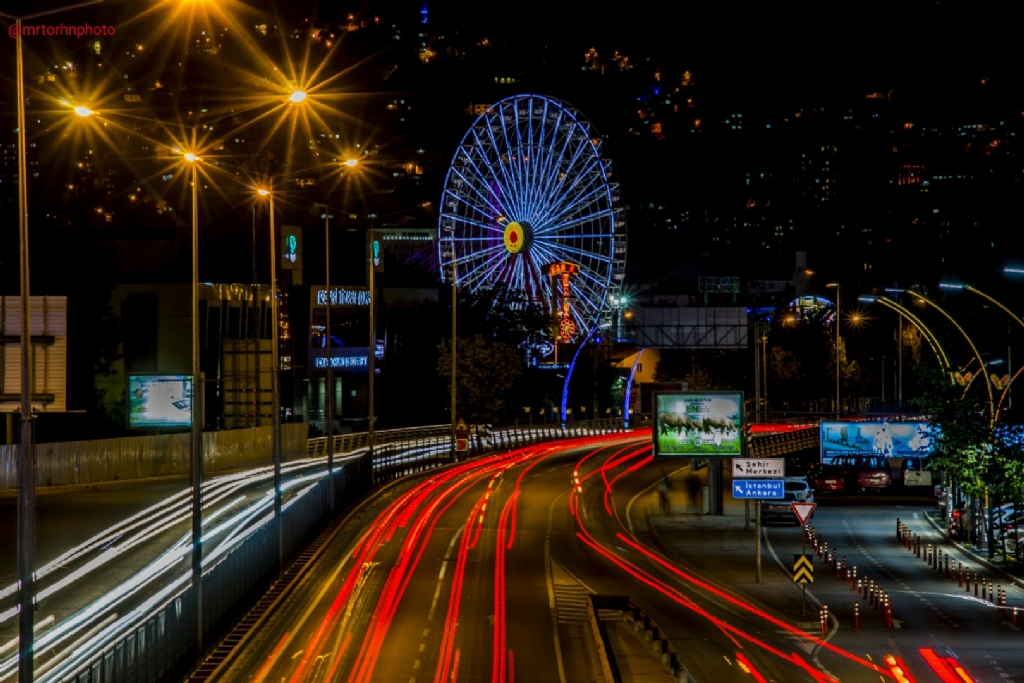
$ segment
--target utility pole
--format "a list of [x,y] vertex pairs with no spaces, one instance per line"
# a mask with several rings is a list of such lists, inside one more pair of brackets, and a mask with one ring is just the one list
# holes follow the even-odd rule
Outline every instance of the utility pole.
[[256,204],[254,203],[252,209],[252,305],[251,312],[253,320],[253,336],[255,348],[253,365],[255,380],[254,384],[255,394],[255,426],[259,427],[262,423],[261,414],[261,393],[260,362],[261,340],[260,336],[261,328],[261,320],[259,296],[259,290],[257,282],[256,249]]
[[377,266],[374,251],[374,231],[371,223],[368,242],[369,252],[369,259],[368,263],[369,269],[368,277],[369,299],[369,332],[370,338],[368,366],[369,373],[368,386],[368,441],[372,459],[372,454],[374,443],[374,390],[376,345],[375,322],[376,295],[375,288],[375,272]]
[[282,463],[281,440],[280,352],[278,290],[277,286],[276,239],[274,216],[274,196],[272,190],[269,197],[270,227],[270,275],[272,334],[271,377],[272,399],[272,417],[273,441],[272,445],[274,473],[274,517],[277,529],[278,561],[279,578],[284,574],[284,550],[283,535],[281,469]]
[[754,346],[754,380],[755,384],[754,388],[755,412],[754,423],[761,423],[760,409],[761,411],[761,375],[760,362],[761,356],[759,347],[760,341],[760,324],[755,321],[753,338]]
[[326,300],[326,320],[325,335],[327,356],[326,361],[325,390],[325,429],[327,440],[327,460],[329,509],[333,514],[335,505],[333,483],[333,421],[335,409],[334,404],[334,389],[332,357],[331,319],[332,295],[330,281],[330,274],[329,207],[324,205],[325,236]]
[[451,349],[451,441],[452,459],[457,461],[457,456],[455,436],[457,419],[456,414],[456,316],[457,290],[457,267],[453,249],[452,276],[451,298],[452,318]]
[[[202,522],[204,463],[203,440],[203,413],[204,383],[201,373],[200,350],[198,250],[198,159],[193,153],[191,161],[192,209],[192,309],[191,313],[192,339],[191,455],[192,523],[191,579],[195,589],[197,622],[197,651],[200,662],[205,654],[203,638],[202,541]],[[192,149],[196,150],[196,133],[194,125],[192,131]]]
[[86,1],[25,16],[14,16],[3,12],[0,16],[14,20],[16,63],[17,160],[19,267],[19,283],[21,318],[20,341],[20,434],[18,476],[17,528],[17,573],[20,586],[19,599],[18,676],[21,683],[31,683],[35,677],[34,661],[35,653],[34,630],[36,545],[36,504],[33,420],[31,400],[32,379],[28,210],[28,189],[26,123],[22,31],[22,21],[99,3],[103,0]]

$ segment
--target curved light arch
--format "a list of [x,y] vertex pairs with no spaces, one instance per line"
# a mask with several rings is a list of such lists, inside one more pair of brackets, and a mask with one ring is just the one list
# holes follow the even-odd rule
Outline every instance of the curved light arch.
[[[987,294],[970,285],[965,285],[964,289],[982,297],[996,306],[1016,322],[1024,329],[1024,321],[1007,307]],[[1010,380],[1003,389],[999,400],[996,407],[993,419],[993,424],[997,421],[1004,400],[1009,393],[1009,390],[1013,383],[1024,369],[1024,365],[1012,375]],[[987,384],[990,381],[988,377],[984,377]]]
[[961,334],[968,343],[978,361],[981,368],[981,372],[988,395],[989,403],[989,426],[992,427],[995,422],[995,403],[991,385],[988,378],[985,374],[985,364],[980,353],[974,343],[961,326],[942,308],[922,295],[910,290],[909,293],[941,313]]
[[948,359],[943,348],[929,328],[916,316],[910,311],[892,299],[884,296],[877,297],[878,302],[895,311],[906,319],[924,336],[937,360],[949,377],[951,384],[953,381],[951,367]]
[[636,358],[632,366],[627,383],[624,401],[623,414],[625,426],[628,426],[630,419],[629,407],[631,395],[631,390],[637,368],[640,360],[646,348],[641,348],[638,353]]

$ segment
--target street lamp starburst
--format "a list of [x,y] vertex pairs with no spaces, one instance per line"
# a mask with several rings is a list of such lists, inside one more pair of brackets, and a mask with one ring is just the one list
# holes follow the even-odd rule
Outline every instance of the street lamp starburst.
[[297,89],[292,92],[288,98],[290,102],[295,103],[301,103],[305,101],[307,96],[306,92],[302,90]]

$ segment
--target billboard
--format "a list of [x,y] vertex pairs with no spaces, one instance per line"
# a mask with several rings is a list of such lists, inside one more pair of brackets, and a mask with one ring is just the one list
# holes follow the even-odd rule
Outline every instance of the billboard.
[[282,269],[292,270],[292,284],[302,285],[302,271],[303,267],[302,260],[302,237],[301,226],[286,226],[281,227],[281,240],[280,249]]
[[726,457],[741,457],[743,448],[742,434],[744,397],[742,392],[704,391],[700,392],[656,393],[654,399],[655,406],[653,435],[655,455],[678,456]]
[[886,419],[867,422],[821,422],[820,427],[821,455],[823,464],[831,464],[838,458],[844,456],[865,457],[869,456],[898,457],[927,457],[932,453],[937,432],[930,423],[921,421],[899,422],[891,422]]
[[128,428],[139,428],[191,427],[192,385],[192,375],[128,375]]

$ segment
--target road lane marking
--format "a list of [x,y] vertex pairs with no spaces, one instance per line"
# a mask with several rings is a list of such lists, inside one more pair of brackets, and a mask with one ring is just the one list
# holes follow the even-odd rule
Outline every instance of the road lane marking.
[[552,563],[550,549],[550,541],[553,525],[553,517],[555,506],[568,492],[564,492],[554,499],[549,507],[548,522],[545,539],[545,570],[549,599],[549,607],[551,614],[556,660],[560,683],[567,683],[560,644],[558,626],[558,620],[555,597],[552,570]]
[[[431,607],[428,614],[427,620],[431,622],[438,602],[447,565],[450,560],[456,540],[457,540],[462,532],[461,526],[454,535],[445,554],[439,574],[437,586],[433,598]],[[424,637],[429,630],[428,628],[424,633]]]

